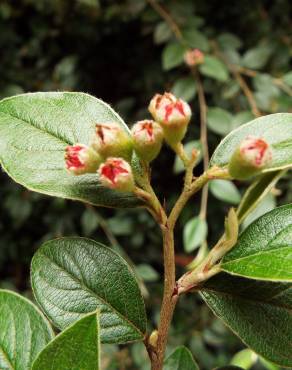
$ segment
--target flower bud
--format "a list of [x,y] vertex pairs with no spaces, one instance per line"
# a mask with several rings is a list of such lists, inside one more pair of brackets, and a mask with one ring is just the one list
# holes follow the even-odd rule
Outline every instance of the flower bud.
[[67,146],[65,152],[65,156],[66,168],[72,173],[76,175],[80,175],[86,173],[95,173],[97,169],[101,162],[100,156],[94,150],[87,146],[82,144],[77,144],[73,146]]
[[190,67],[205,63],[204,62],[204,53],[198,49],[190,49],[185,52],[184,57],[185,63]]
[[154,121],[150,120],[144,120],[136,123],[132,128],[132,133],[134,144],[134,148],[139,158],[148,162],[150,162],[157,157],[161,149],[163,138],[163,131],[159,124]]
[[233,154],[230,161],[229,166],[229,171],[230,175],[236,179],[246,179],[261,172],[265,168],[268,166],[272,159],[272,151],[269,144],[262,138],[251,136],[249,136],[243,140]]
[[129,161],[131,160],[133,147],[132,139],[130,135],[117,123],[113,122],[113,123],[96,124],[96,132],[91,142],[91,147],[95,150],[105,159],[109,157],[121,157]]
[[127,162],[122,158],[117,158],[109,157],[105,163],[101,164],[98,170],[99,178],[102,185],[109,188],[120,191],[127,192],[133,192],[135,185],[132,170],[128,162]]
[[170,146],[174,145],[181,141],[185,135],[187,128],[189,122],[191,117],[191,110],[189,105],[185,101],[176,98],[173,94],[169,93],[164,93],[163,95],[157,94],[153,97],[151,101],[149,106],[149,110],[155,120],[160,124],[163,129],[165,139]]

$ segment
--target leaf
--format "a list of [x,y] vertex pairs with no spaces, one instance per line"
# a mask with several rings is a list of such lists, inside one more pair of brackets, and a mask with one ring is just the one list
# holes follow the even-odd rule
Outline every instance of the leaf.
[[239,203],[241,199],[241,196],[239,191],[235,185],[231,181],[218,179],[219,180],[212,180],[209,185],[210,190],[213,195],[218,199],[228,203],[233,204],[235,205]]
[[171,38],[172,34],[172,32],[167,23],[165,22],[159,22],[155,28],[154,33],[154,42],[157,44],[161,44],[167,41]]
[[94,312],[84,316],[66,329],[44,348],[44,349],[37,357],[33,364],[32,370],[80,370],[100,370],[100,355],[99,322],[98,313]]
[[282,78],[284,82],[285,83],[289,86],[292,87],[292,71],[291,71],[287,73],[282,77]]
[[140,205],[138,199],[127,193],[121,193],[104,188],[99,184],[97,174],[88,174],[80,176],[74,176],[65,169],[64,153],[66,146],[76,143],[89,144],[90,139],[94,132],[96,122],[118,122],[128,132],[127,127],[119,116],[105,103],[87,94],[66,92],[49,92],[47,93],[32,93],[20,95],[5,99],[0,102],[0,161],[3,168],[15,181],[31,190],[54,196],[82,201],[101,206],[120,207],[128,207]]
[[244,349],[234,355],[231,361],[231,365],[238,366],[242,367],[242,368],[247,370],[251,368],[255,363],[257,361],[258,357],[254,352],[249,349]]
[[225,50],[229,50],[229,49],[233,50],[234,49],[238,49],[242,46],[242,42],[236,35],[229,33],[222,33],[224,34],[220,34],[218,38],[218,42],[221,48]]
[[263,215],[268,212],[276,208],[276,200],[274,195],[271,192],[266,195],[258,205],[253,210],[242,223],[242,229],[243,229],[247,228],[250,224]]
[[47,242],[37,251],[32,260],[31,273],[32,286],[36,300],[55,325],[62,330],[77,320],[84,314],[98,310],[100,311],[101,340],[104,343],[123,343],[143,339],[146,329],[145,308],[136,278],[124,260],[117,254],[109,248],[101,244],[85,238],[62,238]]
[[204,241],[206,239],[207,233],[207,225],[206,221],[197,216],[189,220],[186,224],[183,231],[183,236],[184,248],[186,252],[191,252],[201,245]]
[[29,301],[25,298],[14,292],[5,290],[0,290],[0,368],[4,370],[25,370],[30,369],[32,363],[38,354],[54,336],[54,334],[48,322],[41,312]]
[[292,281],[292,204],[277,208],[263,215],[249,226],[240,236],[236,244],[230,252],[225,255],[221,264],[221,268],[225,271],[229,273],[254,279],[258,279],[274,281]]
[[[198,163],[201,161],[202,157],[202,146],[200,141],[198,140],[193,140],[184,145],[184,147],[185,153],[189,156],[191,156],[192,150],[195,149],[199,150],[200,152],[196,163]],[[185,169],[184,165],[181,159],[176,155],[174,164],[174,168],[173,170],[175,174],[177,174],[183,172]]]
[[220,135],[224,136],[229,133],[232,129],[232,115],[227,111],[223,109],[218,107],[213,107],[215,108],[209,108],[207,114],[207,123],[210,130]]
[[199,370],[199,368],[192,355],[190,351],[184,346],[181,346],[176,348],[176,349],[166,360],[163,367],[163,370]]
[[182,31],[182,32],[184,39],[190,48],[195,48],[199,49],[204,52],[208,52],[210,48],[208,38],[201,32],[191,27],[192,28],[187,28]]
[[186,78],[181,78],[176,81],[172,88],[172,92],[175,96],[184,100],[188,102],[192,100],[195,96],[196,94],[196,87],[194,79],[191,77],[184,77]]
[[281,283],[252,280],[229,275],[224,273],[220,273],[205,283],[201,292],[202,297],[215,314],[224,321],[227,326],[248,346],[256,352],[271,361],[285,367],[292,367],[292,317],[291,313],[292,305],[292,283]]
[[168,43],[163,50],[162,55],[162,66],[165,71],[166,69],[166,71],[178,66],[183,63],[184,59],[184,54],[186,50],[187,49],[180,44],[176,42],[174,43]]
[[248,123],[245,124],[233,131],[223,139],[213,154],[210,164],[213,165],[217,165],[221,167],[227,165],[233,153],[243,139],[250,135],[262,137],[271,145],[273,158],[271,165],[262,172],[274,171],[274,170],[292,167],[292,114],[286,113],[277,113],[257,118]]
[[237,210],[237,216],[240,224],[246,219],[246,218],[260,203],[276,184],[285,171],[276,171],[270,172],[261,175],[257,181],[252,183],[251,185],[246,191],[243,197]]
[[228,71],[226,67],[218,58],[206,55],[204,59],[204,63],[199,66],[199,69],[202,74],[208,77],[210,77],[215,79],[221,82],[225,82],[227,80],[229,76]]
[[216,368],[213,370],[247,370],[240,367],[231,365],[227,365],[229,366],[218,367],[220,368]]
[[140,278],[146,282],[154,282],[158,280],[159,279],[159,275],[156,270],[153,269],[153,267],[147,264],[141,264],[136,266],[136,271]]
[[251,49],[246,52],[243,56],[242,61],[242,65],[248,68],[255,69],[259,69],[265,66],[273,50],[268,46],[260,46]]

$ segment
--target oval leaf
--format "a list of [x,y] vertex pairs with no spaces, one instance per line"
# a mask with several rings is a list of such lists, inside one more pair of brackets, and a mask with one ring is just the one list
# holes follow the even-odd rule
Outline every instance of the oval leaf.
[[237,243],[230,252],[225,255],[221,264],[221,268],[226,272],[255,279],[260,279],[274,281],[292,281],[292,203],[275,209],[265,214],[250,225],[241,235]]
[[40,311],[29,301],[23,297],[13,292],[4,290],[0,290],[0,368],[12,370],[25,370],[30,369],[33,361],[40,352],[54,336],[54,334],[48,322]]
[[139,203],[138,199],[129,194],[116,192],[101,186],[98,181],[97,174],[88,174],[80,176],[74,176],[65,169],[64,153],[66,146],[77,143],[88,144],[95,130],[95,123],[100,122],[110,123],[114,121],[119,123],[128,132],[127,127],[119,116],[105,103],[87,94],[66,92],[49,92],[47,93],[35,93],[20,95],[5,99],[0,102],[0,162],[5,171],[17,182],[31,190],[50,195],[82,201],[102,206],[119,207],[126,207],[137,206]]
[[292,367],[292,317],[291,313],[292,305],[292,283],[286,283],[266,282],[242,278],[222,273],[212,278],[203,286],[201,294],[203,298],[215,314],[224,321],[231,330],[240,337],[243,342],[257,353],[271,361],[285,367]]
[[207,234],[207,229],[208,229],[206,221],[202,219],[199,217],[195,217],[191,219],[186,223],[186,224],[183,231],[183,236],[184,248],[186,252],[190,252],[194,250],[202,244],[206,238]]
[[105,343],[121,343],[143,339],[146,329],[145,306],[135,276],[123,259],[109,248],[101,244],[88,239],[80,238],[63,238],[47,242],[37,251],[32,260],[31,275],[33,291],[36,299],[46,314],[59,329],[64,329],[73,322],[77,320],[84,314],[98,310],[100,311],[101,341]]
[[221,82],[225,82],[228,78],[229,76],[228,71],[225,65],[218,58],[211,56],[206,55],[204,59],[204,63],[199,66],[199,69],[202,74],[217,80]]
[[271,145],[273,153],[273,159],[271,165],[262,172],[266,172],[292,167],[292,114],[286,113],[277,113],[258,118],[241,126],[237,129],[233,131],[223,139],[215,151],[210,162],[211,165],[217,165],[221,167],[227,165],[233,153],[243,139],[250,135],[264,138]]
[[99,328],[99,323],[98,314],[95,312],[86,315],[70,326],[49,343],[39,355],[33,364],[32,370],[66,370],[71,369],[94,370],[100,370],[100,351]]
[[232,182],[227,180],[218,179],[210,182],[210,190],[214,197],[218,199],[235,205],[239,203],[241,198],[240,192],[239,191],[236,186]]
[[182,346],[180,346],[167,358],[164,364],[163,369],[166,370],[199,370],[199,368],[194,359],[191,353],[186,347]]

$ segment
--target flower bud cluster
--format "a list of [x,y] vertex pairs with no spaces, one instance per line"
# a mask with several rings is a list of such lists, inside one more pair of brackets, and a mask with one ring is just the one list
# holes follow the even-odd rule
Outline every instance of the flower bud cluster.
[[149,106],[149,110],[155,120],[142,120],[133,125],[131,135],[116,122],[106,123],[97,123],[95,127],[95,132],[90,141],[89,147],[83,144],[77,144],[67,147],[65,155],[66,168],[73,174],[78,175],[89,173],[98,173],[100,181],[102,185],[108,188],[126,192],[134,191],[135,185],[134,177],[131,166],[131,162],[133,151],[137,154],[138,158],[143,161],[148,163],[154,160],[158,155],[161,149],[164,139],[170,146],[174,146],[182,140],[186,132],[191,116],[191,110],[189,105],[182,100],[177,98],[172,93],[165,93],[162,95],[156,94],[151,101]]

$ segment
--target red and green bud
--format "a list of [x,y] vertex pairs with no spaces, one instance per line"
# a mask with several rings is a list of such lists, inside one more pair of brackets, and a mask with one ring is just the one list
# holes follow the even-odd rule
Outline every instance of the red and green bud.
[[101,164],[98,170],[99,178],[101,184],[105,187],[115,190],[126,192],[131,192],[134,190],[135,186],[132,170],[128,162],[127,162],[122,158],[115,158],[109,157],[105,163]]
[[113,123],[96,124],[96,131],[91,143],[92,148],[97,152],[105,159],[109,157],[121,157],[129,161],[131,160],[133,148],[133,144],[131,136],[117,123],[113,122]]
[[164,135],[163,134],[163,130],[157,122],[150,120],[144,120],[136,123],[132,128],[132,135],[134,144],[134,148],[139,158],[148,162],[150,162],[157,157],[161,149],[162,144]]
[[197,65],[203,64],[204,62],[205,57],[203,52],[198,49],[191,49],[187,51],[186,50],[184,57],[185,62],[189,67],[193,67]]
[[187,128],[189,122],[191,117],[191,109],[189,105],[184,101],[175,97],[172,93],[164,93],[163,95],[157,94],[153,97],[151,101],[149,106],[149,110],[155,120],[160,124],[163,130],[165,139],[169,145],[173,146],[180,142],[185,135]]
[[102,160],[100,156],[94,150],[87,146],[82,144],[77,144],[73,146],[67,146],[65,153],[65,157],[66,167],[72,174],[79,175],[87,173],[95,173]]
[[236,179],[246,179],[255,175],[259,173],[264,169],[268,167],[272,160],[272,151],[269,144],[262,138],[251,136],[249,136],[243,140],[233,154],[230,161],[229,166],[229,172],[232,177]]

